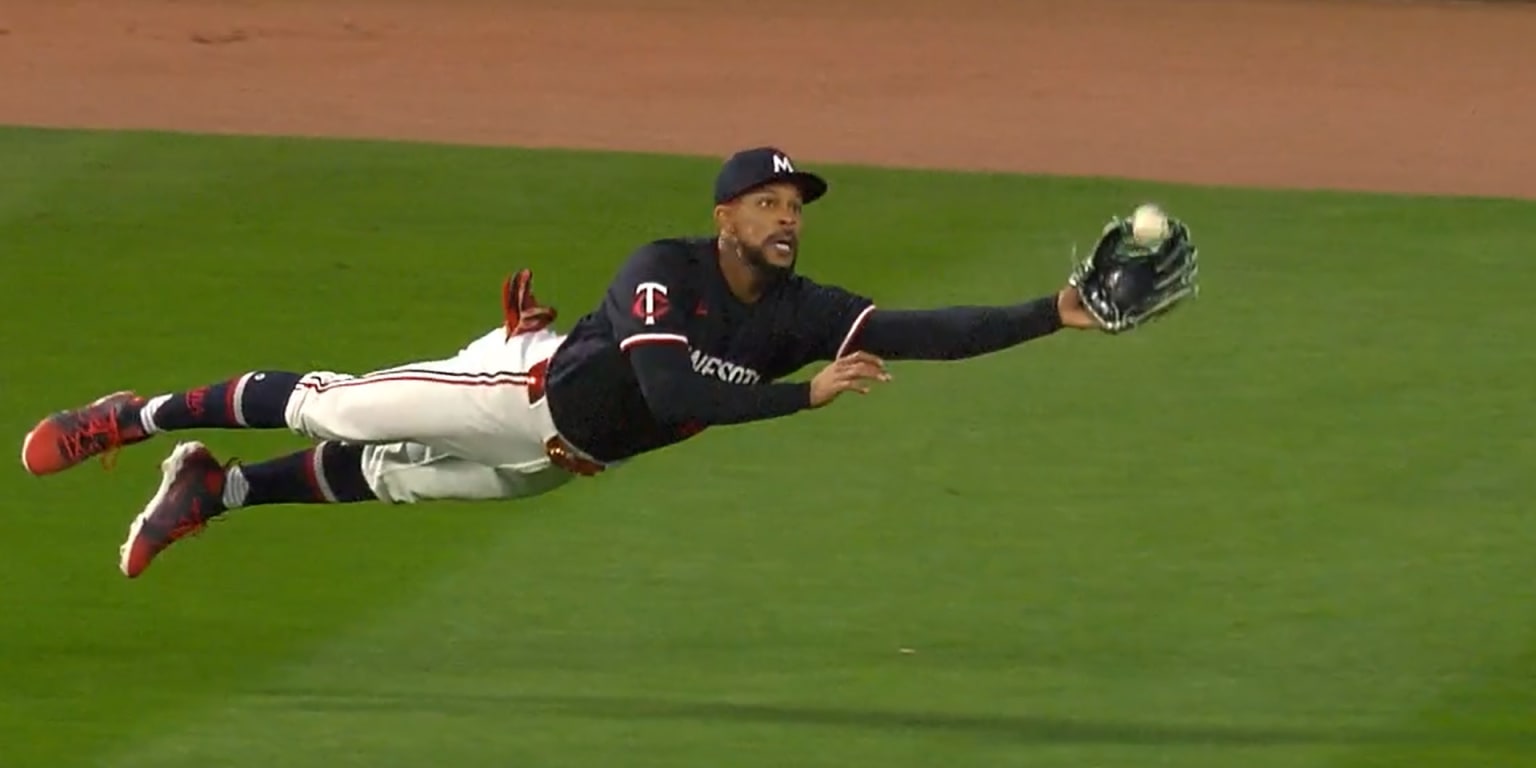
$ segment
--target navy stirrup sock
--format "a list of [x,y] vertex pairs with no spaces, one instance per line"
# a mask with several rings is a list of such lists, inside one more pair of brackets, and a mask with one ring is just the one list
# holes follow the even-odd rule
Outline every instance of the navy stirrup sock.
[[285,410],[289,399],[301,378],[300,374],[277,371],[254,371],[232,379],[178,393],[163,395],[150,399],[139,414],[146,431],[154,432],[209,428],[235,428],[270,429],[286,428]]
[[224,494],[224,505],[229,508],[282,504],[351,503],[378,499],[365,480],[362,469],[363,446],[326,441],[309,449],[263,462],[236,466],[228,472]]

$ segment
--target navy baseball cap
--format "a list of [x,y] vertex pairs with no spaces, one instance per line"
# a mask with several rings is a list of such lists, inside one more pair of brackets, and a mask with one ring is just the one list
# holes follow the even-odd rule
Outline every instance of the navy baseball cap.
[[828,190],[828,183],[816,174],[798,170],[788,154],[775,147],[765,146],[740,151],[731,156],[723,165],[715,181],[715,204],[723,204],[765,184],[780,181],[787,181],[796,185],[802,193],[803,202],[809,203],[823,196]]

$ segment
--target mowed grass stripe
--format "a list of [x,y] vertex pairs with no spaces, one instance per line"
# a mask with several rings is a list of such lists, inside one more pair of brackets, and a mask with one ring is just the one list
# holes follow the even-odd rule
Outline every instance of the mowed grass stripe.
[[[461,764],[768,764],[1321,765],[1379,754],[1430,755],[1478,737],[1526,755],[1520,696],[1484,696],[1480,681],[1529,672],[1527,462],[1519,382],[1530,370],[1529,352],[1505,343],[1532,323],[1510,308],[1533,286],[1516,247],[1532,233],[1522,204],[1218,191],[1122,183],[838,170],[806,238],[810,271],[899,305],[1009,301],[1043,291],[1063,277],[1069,241],[1085,248],[1105,216],[1147,196],[1165,200],[1196,224],[1209,291],[1192,310],[1147,333],[1118,339],[1062,338],[963,365],[904,364],[881,394],[796,420],[718,431],[597,482],[525,505],[256,510],[176,552],[142,584],[123,584],[110,565],[121,527],[152,487],[161,448],[126,453],[118,472],[9,483],[1,531],[32,548],[0,569],[28,602],[4,618],[2,729],[26,730],[19,765],[74,760],[315,764],[409,764],[428,754]],[[642,238],[706,227],[709,160],[128,135],[115,150],[163,170],[165,197],[110,195],[111,174],[68,183],[53,214],[77,225],[27,229],[29,262],[64,252],[95,255],[61,265],[60,284],[93,284],[102,241],[116,241],[113,290],[176,301],[80,305],[94,332],[41,324],[25,376],[7,378],[4,422],[18,435],[42,409],[97,393],[103,359],[148,388],[200,382],[266,360],[293,366],[369,367],[449,351],[493,322],[496,279],[526,262],[569,321],[592,304],[618,257]],[[248,458],[298,445],[292,437],[219,434],[210,443]],[[1475,721],[1427,715],[1471,696]],[[25,152],[26,131],[0,145]]]

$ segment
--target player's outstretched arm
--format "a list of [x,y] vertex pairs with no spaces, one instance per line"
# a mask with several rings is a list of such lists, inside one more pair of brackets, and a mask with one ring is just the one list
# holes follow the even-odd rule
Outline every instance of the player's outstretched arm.
[[998,306],[959,306],[930,309],[876,309],[866,318],[852,346],[889,359],[924,360],[958,360],[996,352],[1054,333],[1063,328],[1092,328],[1097,326],[1083,309],[1074,289],[1068,287],[1058,293],[1018,304]]

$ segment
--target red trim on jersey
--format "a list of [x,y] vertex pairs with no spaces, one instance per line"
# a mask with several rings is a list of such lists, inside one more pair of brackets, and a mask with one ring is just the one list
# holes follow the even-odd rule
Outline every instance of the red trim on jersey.
[[855,318],[837,351],[836,357],[840,358],[844,356],[871,313],[877,308],[872,304],[867,307]]
[[622,340],[619,344],[620,351],[625,351],[637,345],[657,343],[675,343],[688,344],[688,337],[679,334],[659,333],[637,333]]

